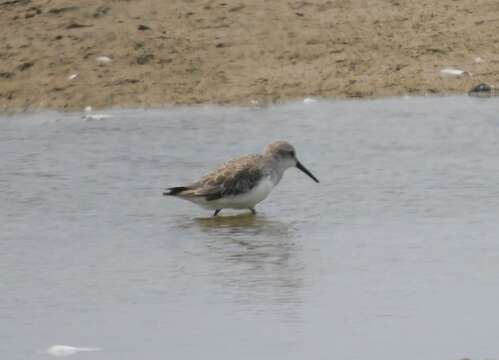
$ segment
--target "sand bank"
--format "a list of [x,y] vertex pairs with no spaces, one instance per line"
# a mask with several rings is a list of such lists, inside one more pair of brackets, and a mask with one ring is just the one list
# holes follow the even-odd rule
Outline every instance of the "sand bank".
[[[277,1],[255,0],[137,0],[133,1],[61,0],[0,0],[0,110],[19,110],[43,108],[77,110],[86,107],[148,107],[168,104],[225,103],[243,104],[276,102],[312,96],[323,97],[372,97],[456,93],[464,92],[479,82],[499,83],[499,3],[495,0],[426,1],[386,0]],[[462,69],[472,73],[457,77],[442,77],[439,70],[449,67]]]

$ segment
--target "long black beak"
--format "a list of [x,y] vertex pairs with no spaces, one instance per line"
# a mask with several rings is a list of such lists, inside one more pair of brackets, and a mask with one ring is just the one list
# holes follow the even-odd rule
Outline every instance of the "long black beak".
[[307,169],[297,160],[296,161],[296,167],[303,172],[313,179],[316,183],[319,183],[319,180]]

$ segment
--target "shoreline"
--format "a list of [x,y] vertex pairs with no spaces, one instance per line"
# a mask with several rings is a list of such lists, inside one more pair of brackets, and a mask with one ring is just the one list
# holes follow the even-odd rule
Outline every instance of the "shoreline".
[[[262,109],[275,106],[277,107],[295,104],[302,104],[310,106],[319,103],[350,102],[371,102],[397,100],[405,100],[407,101],[419,99],[452,98],[474,98],[476,99],[499,98],[499,96],[471,96],[466,93],[450,93],[438,94],[414,95],[399,95],[379,97],[310,97],[290,99],[280,99],[279,101],[271,103],[247,103],[243,104],[239,103],[222,103],[166,104],[154,105],[146,107],[134,106],[129,104],[106,107],[86,109],[31,108],[19,109],[0,109],[0,116],[8,117],[19,115],[28,115],[42,113],[77,114],[84,118],[88,116],[89,120],[103,120],[107,118],[107,114],[119,111],[159,111],[177,109],[185,109],[220,108]],[[96,118],[91,117],[95,114]],[[105,116],[100,118],[101,114]]]
[[[0,0],[0,19],[5,26],[0,36],[4,49],[0,50],[0,112],[15,112],[44,110],[81,111],[88,105],[95,109],[122,108],[149,108],[203,104],[232,105],[273,104],[307,98],[347,99],[352,98],[374,99],[401,96],[462,95],[480,82],[499,84],[499,2],[488,0],[476,4],[473,0],[454,1],[450,0],[413,2],[405,0],[374,0],[367,5],[363,0],[309,1],[280,1],[269,3],[263,0],[253,2],[200,0],[164,2],[160,0],[119,1],[106,3],[96,0],[83,0],[76,4],[68,0]],[[445,68],[456,68],[472,73],[456,77],[443,77],[440,71]]]

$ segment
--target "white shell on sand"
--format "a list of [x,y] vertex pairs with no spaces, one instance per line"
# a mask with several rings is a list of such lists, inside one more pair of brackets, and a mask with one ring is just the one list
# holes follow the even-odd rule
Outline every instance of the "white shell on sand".
[[442,76],[453,77],[459,77],[465,75],[470,75],[472,74],[468,72],[460,69],[452,68],[444,68],[446,69],[442,69],[440,72]]
[[95,59],[97,62],[104,63],[109,63],[113,60],[112,59],[106,56],[100,56]]

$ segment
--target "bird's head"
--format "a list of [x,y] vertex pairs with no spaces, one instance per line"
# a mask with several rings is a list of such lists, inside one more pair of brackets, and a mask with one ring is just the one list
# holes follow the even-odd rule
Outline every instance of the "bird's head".
[[307,169],[303,166],[297,158],[295,150],[293,146],[289,143],[285,141],[276,141],[266,146],[264,151],[264,155],[271,157],[277,161],[285,169],[292,167],[296,167],[303,172],[313,179],[315,182],[319,183],[319,180]]

